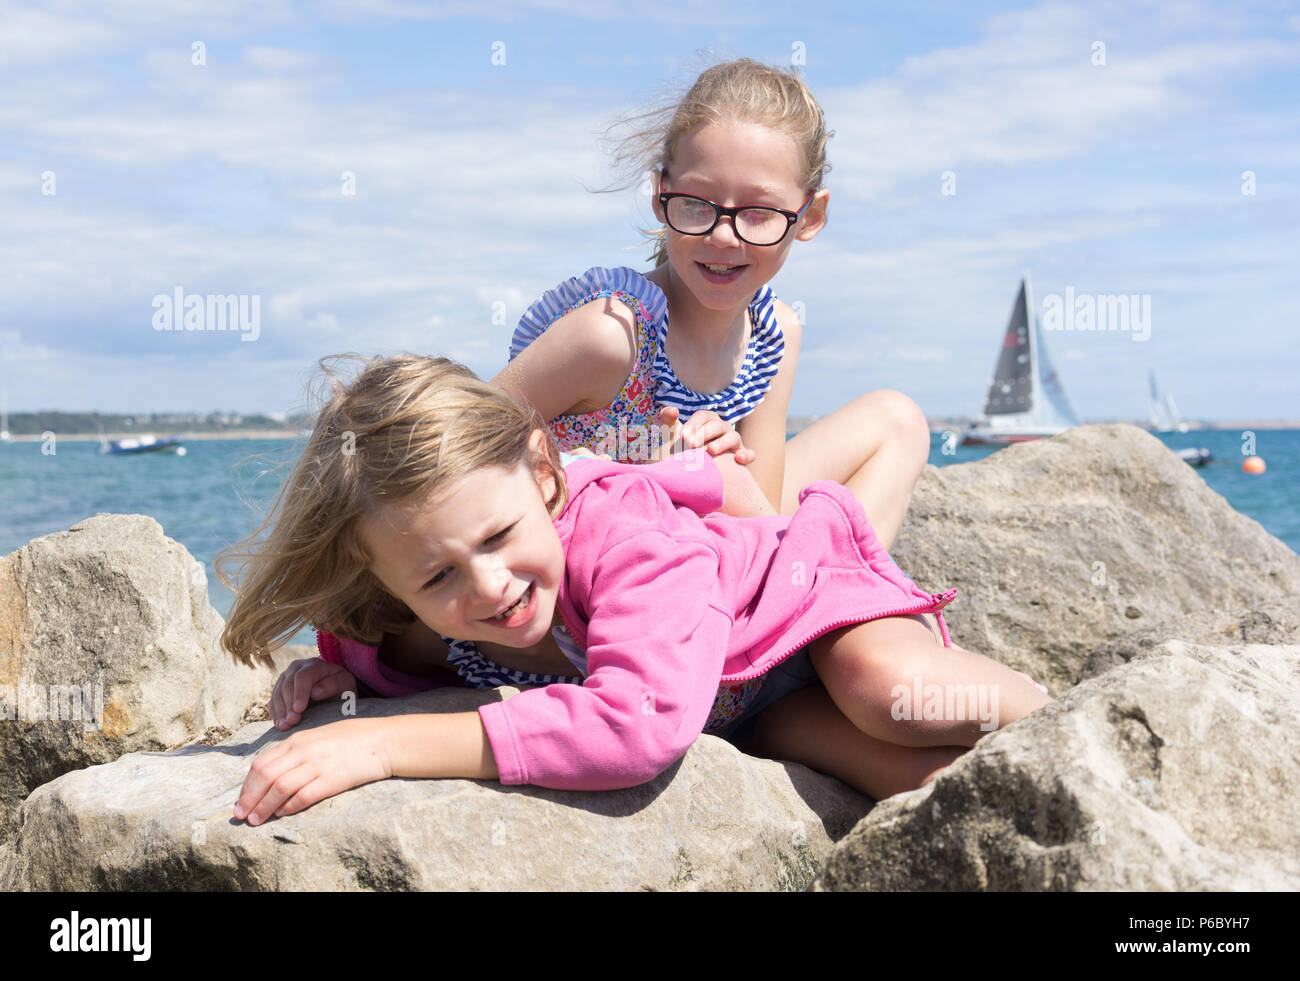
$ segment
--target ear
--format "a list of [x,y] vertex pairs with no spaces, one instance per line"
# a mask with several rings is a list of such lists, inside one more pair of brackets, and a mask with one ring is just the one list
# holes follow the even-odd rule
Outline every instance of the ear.
[[546,448],[546,432],[539,428],[532,431],[529,440],[529,451],[533,461],[532,468],[542,494],[543,500],[549,504],[554,498],[557,491],[557,482],[548,459]]
[[666,224],[666,219],[659,201],[659,194],[663,192],[663,187],[666,177],[664,170],[660,169],[654,174],[654,185],[651,189],[651,203],[653,214],[658,221]]
[[808,241],[815,237],[825,225],[828,219],[829,190],[824,188],[816,192],[814,198],[804,216],[803,222],[795,237],[798,241]]

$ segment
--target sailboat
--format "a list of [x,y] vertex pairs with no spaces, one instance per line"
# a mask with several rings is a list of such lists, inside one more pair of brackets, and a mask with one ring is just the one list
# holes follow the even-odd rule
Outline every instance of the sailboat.
[[1066,395],[1060,379],[1053,368],[1042,335],[1041,321],[1034,313],[1029,278],[1025,273],[1000,345],[1000,350],[982,414],[963,432],[960,442],[966,445],[1002,445],[1053,436],[1080,424]]
[[1166,392],[1162,397],[1159,391],[1153,369],[1149,373],[1149,405],[1150,431],[1163,433],[1174,432],[1185,433],[1189,431],[1189,425],[1181,419],[1171,393]]
[[[1149,370],[1149,413],[1150,423],[1148,430],[1154,433],[1187,433],[1191,427],[1181,419],[1171,394],[1167,392],[1162,397],[1159,391],[1153,370]],[[1213,453],[1207,447],[1192,447],[1190,448],[1171,448],[1173,452],[1190,465],[1194,467],[1202,467],[1213,460]]]

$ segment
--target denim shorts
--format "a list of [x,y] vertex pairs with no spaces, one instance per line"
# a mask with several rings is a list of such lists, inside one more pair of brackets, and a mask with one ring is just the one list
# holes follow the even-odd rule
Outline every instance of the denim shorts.
[[[721,729],[711,733],[730,742],[742,750],[760,714],[787,695],[804,688],[822,683],[808,656],[808,648],[804,647],[765,675],[764,682],[749,705],[737,717]],[[942,638],[935,615],[908,614],[906,618],[918,621],[929,629],[936,643],[942,646]]]
[[759,716],[768,708],[787,695],[807,687],[821,684],[820,679],[812,665],[806,647],[801,649],[764,675],[764,681],[752,701],[737,718],[712,734],[742,748]]

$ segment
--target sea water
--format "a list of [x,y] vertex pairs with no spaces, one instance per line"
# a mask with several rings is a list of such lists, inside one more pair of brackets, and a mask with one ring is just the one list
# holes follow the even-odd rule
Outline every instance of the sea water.
[[[210,602],[225,617],[234,596],[218,579],[212,565],[218,551],[256,530],[306,440],[191,440],[184,456],[164,452],[133,455],[100,455],[97,442],[59,441],[54,448],[40,442],[0,442],[0,554],[6,554],[36,537],[60,531],[97,513],[140,513],[156,518],[167,535],[182,544],[207,570]],[[1203,430],[1159,436],[1170,448],[1207,447],[1215,461],[1195,471],[1208,486],[1297,552],[1300,546],[1300,430],[1255,430],[1255,453],[1267,461],[1264,475],[1247,475],[1241,471],[1243,436],[1236,430]],[[939,467],[981,459],[996,451],[987,447],[955,447],[938,432],[932,439],[930,462]],[[313,634],[304,628],[289,642],[314,644]]]

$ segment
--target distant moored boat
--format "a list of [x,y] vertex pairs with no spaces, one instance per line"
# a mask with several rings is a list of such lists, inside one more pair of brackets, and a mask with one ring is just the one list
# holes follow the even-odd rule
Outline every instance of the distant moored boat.
[[121,439],[101,441],[100,452],[106,454],[132,454],[175,451],[179,456],[186,453],[180,436],[174,435],[159,439],[152,435]]

